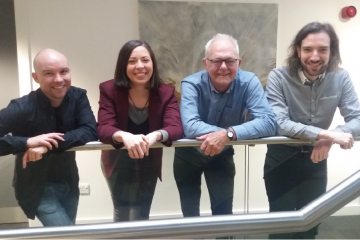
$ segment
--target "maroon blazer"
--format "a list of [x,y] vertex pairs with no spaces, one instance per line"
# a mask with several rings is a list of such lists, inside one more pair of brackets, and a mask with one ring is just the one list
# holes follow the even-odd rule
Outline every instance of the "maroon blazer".
[[[98,123],[97,132],[100,141],[106,144],[111,144],[115,149],[119,149],[123,147],[123,143],[115,144],[111,136],[118,130],[127,131],[128,116],[129,108],[128,93],[127,89],[115,86],[113,79],[104,82],[99,85],[100,91],[100,95],[98,117]],[[173,141],[183,137],[183,132],[177,99],[174,94],[174,87],[170,85],[162,84],[159,89],[150,91],[148,115],[149,123],[149,128],[150,132],[162,129],[168,131],[169,137],[167,141],[162,143],[166,146],[171,146]],[[115,156],[117,151],[113,150],[102,150],[101,156],[105,172],[106,178],[109,178],[115,167],[117,159]],[[158,176],[161,181],[162,148],[152,148],[150,149]]]

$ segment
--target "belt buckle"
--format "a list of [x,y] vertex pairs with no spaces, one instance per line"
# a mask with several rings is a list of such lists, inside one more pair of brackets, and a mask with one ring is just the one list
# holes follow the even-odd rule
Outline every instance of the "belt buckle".
[[304,149],[304,146],[301,146],[301,153],[310,153],[311,151]]

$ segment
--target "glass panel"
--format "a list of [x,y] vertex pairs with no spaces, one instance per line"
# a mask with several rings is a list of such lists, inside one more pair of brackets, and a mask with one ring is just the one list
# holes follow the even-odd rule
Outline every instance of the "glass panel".
[[[74,12],[82,7],[68,4],[58,4],[54,1],[23,1],[22,6],[24,11],[17,15],[27,26],[20,32],[27,36],[23,39],[17,36],[27,46],[24,51],[32,57],[37,50],[45,45],[64,46],[64,41],[74,40],[70,47],[66,49],[75,61],[74,75],[79,86],[88,87],[90,100],[95,113],[97,108],[98,94],[97,85],[101,79],[90,79],[94,74],[87,69],[95,69],[94,65],[88,66],[81,55],[83,40],[94,39],[94,46],[102,41],[94,36],[104,37],[96,32],[107,30],[107,34],[114,33],[108,39],[117,39],[119,33],[127,32],[126,38],[132,38],[138,36],[138,16],[132,12],[137,9],[137,1],[120,1],[111,5],[111,10],[117,13],[107,16],[125,16],[127,23],[122,28],[115,31],[110,24],[108,29],[104,29],[103,21],[96,26],[89,20],[89,25],[81,24],[83,32],[79,34],[76,20],[87,19],[93,19],[97,21],[104,19],[102,15],[98,16],[91,11],[82,11],[83,14],[89,14],[89,18]],[[233,214],[265,213],[269,211],[269,206],[263,178],[264,173],[263,169],[266,152],[266,145],[258,144],[254,147],[242,146],[234,146],[235,153],[234,160],[236,169],[233,204]],[[77,212],[76,224],[104,223],[113,222],[113,203],[109,188],[100,166],[100,150],[89,151],[77,151],[77,164],[79,169],[80,183],[90,189],[88,193],[81,194]],[[174,155],[174,148],[164,148],[162,175],[162,182],[158,181],[151,206],[150,219],[182,218],[182,214],[179,195],[173,173]],[[27,220],[14,197],[11,181],[13,172],[13,155],[9,155],[0,158],[0,177],[1,182],[0,201],[0,230],[5,229],[33,227],[43,226],[37,219],[13,224],[7,223],[10,217],[17,216],[24,221]],[[4,81],[1,81],[1,97],[6,100],[0,102],[1,108],[6,106],[10,100],[18,96],[18,90],[23,87],[18,85],[17,78],[17,69],[14,9],[12,1],[0,1],[2,5],[12,3],[8,11],[13,19],[4,21],[12,32],[3,34],[0,45],[2,54],[11,47],[6,42],[5,37],[9,37],[13,52],[6,56],[2,55],[0,66],[12,71],[10,78],[1,70]],[[359,223],[360,203],[358,198],[321,223],[317,238],[360,238],[358,227]],[[328,190],[359,169],[360,163],[357,158],[360,153],[359,142],[351,151],[345,151],[334,145],[331,150],[327,165],[328,179],[327,186]],[[202,176],[200,207],[201,216],[211,215],[211,207],[209,194],[204,176]],[[96,64],[96,76],[104,76],[113,72],[113,66],[104,61],[103,65]],[[44,15],[38,13],[47,12],[47,19],[52,19],[56,16],[60,16],[69,11],[75,18],[64,18],[61,22],[44,21]],[[98,58],[109,56],[114,53],[115,45],[118,50],[119,41],[114,41],[106,52]],[[237,238],[267,238],[266,233],[261,235],[237,236]],[[91,6],[93,10],[106,5],[102,3]],[[28,57],[19,60],[19,67],[21,60],[29,66]],[[93,32],[86,29],[91,25],[96,28]],[[285,49],[283,44],[277,44],[281,51]],[[55,8],[47,7],[57,5],[57,11],[49,12]],[[135,186],[130,186],[129,192],[134,192]],[[194,64],[201,65],[201,57]],[[344,44],[353,48],[357,44]],[[69,28],[70,23],[74,23],[75,28]],[[134,178],[132,182],[136,185],[138,179]],[[285,33],[288,29],[284,28],[279,31]],[[97,56],[101,52],[94,48]],[[352,35],[349,39],[358,40]],[[346,63],[357,61],[350,61],[348,56]],[[118,13],[122,11],[131,15]],[[76,61],[76,56],[81,56]],[[267,78],[264,74],[261,78]],[[84,36],[82,40],[79,35]],[[43,26],[43,29],[36,26]],[[191,61],[186,62],[191,65]]]

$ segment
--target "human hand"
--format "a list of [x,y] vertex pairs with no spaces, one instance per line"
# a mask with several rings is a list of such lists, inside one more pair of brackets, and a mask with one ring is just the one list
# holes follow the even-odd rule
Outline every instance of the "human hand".
[[328,158],[328,154],[333,144],[332,141],[323,139],[322,139],[318,141],[313,150],[310,159],[311,159],[313,163],[317,163],[323,160]]
[[203,154],[213,156],[221,152],[221,151],[229,140],[227,136],[227,131],[224,129],[218,131],[209,133],[198,137],[195,139],[200,140],[204,140],[200,147],[201,150],[205,152]]
[[150,146],[151,146],[156,142],[161,140],[162,139],[162,135],[161,132],[157,131],[153,131],[155,132],[152,132],[146,135],[147,140],[149,144],[148,149],[147,147],[147,152],[145,154],[147,157],[149,154],[149,150]]
[[33,161],[37,161],[41,159],[43,154],[46,154],[44,153],[48,152],[48,148],[44,146],[37,146],[39,147],[30,148],[26,151],[23,157],[23,168],[26,168],[27,162]]
[[342,149],[350,149],[352,148],[354,144],[354,140],[352,134],[348,133],[343,133],[330,131],[330,140],[335,143],[339,144]]
[[152,132],[146,135],[147,138],[149,143],[149,146],[153,145],[154,143],[161,140],[162,139],[162,135],[161,132],[157,131],[153,131],[155,132]]
[[148,155],[149,142],[145,135],[141,134],[135,135],[127,132],[123,132],[121,133],[122,141],[127,149],[130,157],[134,159],[144,158],[144,155]]
[[49,134],[44,134],[40,135],[30,138],[28,138],[27,142],[27,146],[28,148],[32,148],[40,146],[45,146],[49,149],[52,150],[52,144],[56,147],[58,147],[58,143],[55,139],[61,140],[62,141],[66,141],[61,137],[65,134],[61,133],[47,133]]

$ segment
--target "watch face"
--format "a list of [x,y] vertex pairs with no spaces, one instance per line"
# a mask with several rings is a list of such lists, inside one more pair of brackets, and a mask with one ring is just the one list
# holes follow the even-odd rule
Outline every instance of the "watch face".
[[233,132],[229,131],[227,134],[228,137],[231,138],[233,137]]

